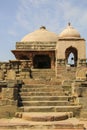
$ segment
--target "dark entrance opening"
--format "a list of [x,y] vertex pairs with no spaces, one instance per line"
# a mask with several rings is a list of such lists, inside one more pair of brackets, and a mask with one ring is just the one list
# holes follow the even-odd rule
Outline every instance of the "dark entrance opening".
[[47,68],[51,68],[51,60],[49,56],[50,55],[35,55],[33,60],[33,64],[34,68],[38,68],[42,69]]

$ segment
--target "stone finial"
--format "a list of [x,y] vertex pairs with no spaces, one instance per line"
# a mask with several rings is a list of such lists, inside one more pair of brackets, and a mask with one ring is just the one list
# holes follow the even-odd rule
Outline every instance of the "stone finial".
[[40,29],[46,29],[46,27],[45,26],[41,26]]
[[68,26],[71,26],[71,24],[72,23],[68,22]]

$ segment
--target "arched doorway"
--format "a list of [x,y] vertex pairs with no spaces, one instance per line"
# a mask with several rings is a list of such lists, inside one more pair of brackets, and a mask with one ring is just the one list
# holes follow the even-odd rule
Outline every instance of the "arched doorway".
[[65,52],[66,64],[68,64],[72,67],[77,66],[78,53],[76,48],[75,48],[71,46],[72,47],[67,48]]
[[34,68],[44,69],[45,68],[51,68],[51,60],[49,56],[50,55],[35,55],[33,60],[33,64]]

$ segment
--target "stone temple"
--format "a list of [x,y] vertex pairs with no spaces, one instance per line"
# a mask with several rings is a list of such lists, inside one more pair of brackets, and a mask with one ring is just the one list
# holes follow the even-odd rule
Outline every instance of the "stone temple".
[[[0,62],[0,118],[10,118],[14,117],[18,119],[20,118],[29,121],[29,124],[25,124],[21,126],[21,124],[13,125],[13,128],[17,127],[21,129],[21,127],[26,128],[34,130],[41,129],[46,130],[50,129],[51,130],[62,130],[60,129],[71,130],[69,129],[81,130],[85,129],[84,124],[78,123],[70,123],[72,122],[67,123],[67,121],[74,118],[77,119],[87,120],[87,73],[86,50],[86,43],[85,39],[81,37],[80,33],[69,23],[68,23],[67,27],[58,35],[55,33],[48,31],[45,26],[40,27],[40,29],[28,34],[22,38],[20,42],[16,42],[16,48],[13,50],[11,50],[15,57],[15,60],[11,60],[7,62]],[[0,125],[0,128],[6,127],[4,125]],[[8,128],[11,127],[9,123]]]

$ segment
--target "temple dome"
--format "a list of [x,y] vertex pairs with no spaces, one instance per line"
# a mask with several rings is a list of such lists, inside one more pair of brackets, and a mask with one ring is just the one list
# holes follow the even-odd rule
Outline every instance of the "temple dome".
[[72,27],[70,23],[68,23],[68,26],[60,33],[59,37],[62,38],[80,38],[80,34],[79,33],[76,29]]
[[22,38],[21,42],[49,42],[49,41],[53,42],[57,41],[58,37],[55,33],[51,32],[50,32],[47,30],[46,29],[43,25],[41,28],[40,26],[40,29],[28,34]]

